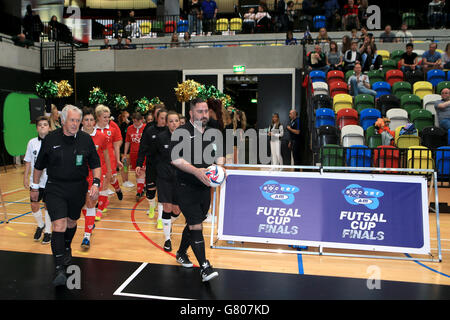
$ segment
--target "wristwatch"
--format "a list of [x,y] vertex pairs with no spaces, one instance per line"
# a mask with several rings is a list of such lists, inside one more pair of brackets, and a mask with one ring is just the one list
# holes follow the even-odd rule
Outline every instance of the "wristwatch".
[[92,184],[98,186],[96,187],[100,188],[100,185],[101,183],[99,178],[95,178],[94,177],[93,182]]

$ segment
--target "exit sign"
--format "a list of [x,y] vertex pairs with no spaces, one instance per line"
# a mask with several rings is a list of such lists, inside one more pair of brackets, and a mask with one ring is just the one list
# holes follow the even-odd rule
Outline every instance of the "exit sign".
[[234,65],[233,68],[233,72],[236,73],[244,73],[246,69],[246,67],[242,65]]

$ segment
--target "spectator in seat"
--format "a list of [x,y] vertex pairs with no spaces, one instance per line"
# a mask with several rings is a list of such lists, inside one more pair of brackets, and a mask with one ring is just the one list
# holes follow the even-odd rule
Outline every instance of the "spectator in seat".
[[447,43],[444,54],[442,56],[442,68],[446,69],[450,69],[450,43]]
[[388,43],[397,42],[397,39],[395,35],[392,31],[392,29],[390,25],[386,25],[385,27],[385,31],[381,34],[380,35],[380,42],[383,43]]
[[109,50],[111,49],[111,45],[109,44],[109,40],[108,38],[104,38],[104,46],[103,44],[100,48],[100,50]]
[[349,36],[348,35],[344,35],[342,39],[342,43],[341,52],[343,55],[349,50],[351,49],[351,40]]
[[329,36],[328,35],[326,28],[320,28],[319,33],[316,39],[316,43],[330,43],[331,40]]
[[243,32],[246,33],[254,33],[254,32],[256,25],[255,14],[255,10],[252,6],[251,8],[249,8],[248,12],[244,14],[243,25]]
[[342,71],[343,67],[343,56],[341,52],[338,49],[337,43],[335,41],[331,41],[330,43],[330,47],[329,51],[327,55],[327,64],[330,68],[330,70],[338,70]]
[[434,105],[439,122],[439,127],[444,128],[442,129],[449,130],[450,128],[450,89],[448,88],[444,88],[441,92],[441,99],[440,101],[436,101]]
[[323,54],[322,49],[320,45],[316,44],[315,47],[314,51],[311,52],[308,58],[308,62],[309,70],[319,70],[324,72],[327,73],[330,67],[327,65],[326,61],[326,57],[324,53]]
[[425,52],[424,53],[422,57],[423,71],[425,75],[429,70],[434,69],[441,69],[442,67],[441,63],[442,59],[441,55],[437,50],[436,52],[437,47],[437,43],[431,43],[429,46],[429,50]]
[[365,39],[368,35],[368,31],[367,27],[363,26],[362,26],[360,30],[359,42],[364,42]]
[[355,27],[358,29],[360,28],[360,24],[358,16],[359,11],[357,5],[355,5],[354,0],[348,0],[347,4],[343,6],[342,21],[342,26],[343,30],[347,30],[351,29]]
[[344,72],[354,69],[356,63],[360,63],[361,61],[361,55],[359,51],[357,49],[357,42],[353,41],[351,44],[351,49],[346,51],[344,55]]
[[362,68],[360,63],[356,63],[353,70],[354,70],[355,74],[352,75],[348,80],[348,85],[349,91],[353,96],[357,96],[359,94],[369,94],[375,97],[378,93],[374,90],[370,89],[371,86],[369,81],[369,77],[366,75],[362,74]]
[[124,48],[124,44],[122,42],[122,38],[119,34],[117,38],[117,42],[113,47],[113,49],[119,50]]
[[179,42],[178,35],[176,32],[172,34],[170,46],[171,48],[178,47],[179,47]]
[[265,32],[269,31],[270,27],[270,25],[271,17],[265,4],[264,3],[260,3],[258,7],[258,11],[255,16],[256,24],[256,32]]
[[445,1],[438,0],[434,0],[428,4],[428,16],[427,14],[429,26],[433,29],[437,29],[445,26],[446,20],[444,11]]
[[362,71],[365,72],[372,70],[379,70],[382,66],[382,57],[376,53],[376,51],[372,45],[368,45],[370,46],[367,46],[366,50],[362,55],[362,63],[361,61],[362,67]]
[[124,49],[136,49],[136,45],[134,44],[132,44],[132,39],[130,38],[126,38],[125,41]]
[[397,42],[410,43],[414,41],[412,33],[409,31],[408,30],[408,26],[406,23],[402,23],[401,28],[401,30],[396,33],[397,41]]
[[360,38],[358,37],[357,32],[358,32],[357,29],[353,28],[351,31],[351,39],[352,43],[354,41],[359,42]]
[[340,23],[341,18],[339,14],[340,7],[337,0],[326,0],[323,5],[324,9],[324,14],[326,18],[329,25],[329,30],[333,30],[337,29],[338,25],[339,21]]
[[290,30],[288,30],[286,35],[286,39],[285,44],[288,45],[297,45],[297,39],[293,36],[293,32]]
[[203,0],[201,3],[201,7],[203,15],[203,32],[207,35],[211,35],[212,31],[213,33],[215,29],[215,21],[217,16],[218,8],[216,2],[213,0]]
[[12,37],[12,39],[15,45],[18,46],[26,48],[28,48],[34,45],[34,42],[26,38],[25,34],[23,33],[21,33],[16,36]]
[[411,71],[420,70],[420,66],[418,63],[418,57],[417,53],[413,52],[413,45],[412,43],[408,43],[407,45],[406,43],[406,49],[405,53],[402,54],[400,62],[401,70],[404,74]]
[[189,32],[185,32],[184,34],[183,41],[183,47],[191,47],[191,34],[190,36]]

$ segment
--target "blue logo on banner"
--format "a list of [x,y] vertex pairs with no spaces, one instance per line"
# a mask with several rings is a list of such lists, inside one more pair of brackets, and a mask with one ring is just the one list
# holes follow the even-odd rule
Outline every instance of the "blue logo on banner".
[[378,198],[382,197],[385,194],[381,191],[376,189],[369,188],[365,188],[357,184],[352,184],[348,186],[342,192],[346,200],[349,204],[356,205],[364,205],[370,209],[374,209],[378,208],[379,204]]
[[293,203],[295,199],[294,194],[299,191],[299,188],[295,186],[284,184],[280,184],[276,181],[270,180],[264,183],[260,188],[262,194],[265,199],[271,201],[275,200],[279,200],[285,204],[289,205]]

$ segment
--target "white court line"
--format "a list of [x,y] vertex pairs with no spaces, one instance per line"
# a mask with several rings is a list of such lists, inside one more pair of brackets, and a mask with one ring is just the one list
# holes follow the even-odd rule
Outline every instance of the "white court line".
[[22,187],[20,188],[8,191],[3,193],[4,196],[9,194],[20,190],[27,191],[24,187]]
[[29,199],[29,197],[25,197],[27,198],[20,199],[13,202],[6,203],[5,206],[5,207],[13,204],[21,204],[16,202],[20,202],[24,200]]
[[151,299],[166,300],[190,300],[192,299],[181,298],[171,297],[161,296],[147,295],[128,293],[122,292],[125,288],[148,264],[149,263],[143,263],[122,285],[112,294],[114,295],[125,296],[143,298]]

